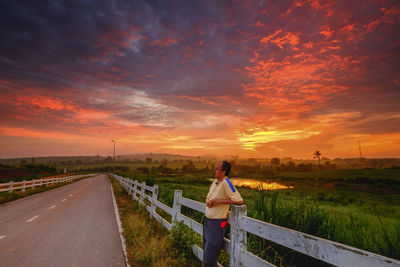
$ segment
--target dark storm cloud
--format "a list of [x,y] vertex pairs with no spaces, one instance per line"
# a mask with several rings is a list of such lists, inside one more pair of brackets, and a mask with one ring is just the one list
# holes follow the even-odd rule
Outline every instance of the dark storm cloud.
[[[21,4],[10,2],[3,9],[1,36],[7,36],[0,44],[2,58],[9,62],[1,65],[2,77],[11,79],[24,78],[35,83],[48,82],[50,87],[61,85],[68,86],[83,79],[85,84],[92,84],[100,81],[118,84],[127,84],[131,86],[152,88],[158,93],[176,86],[176,81],[185,77],[201,77],[213,79],[220,69],[222,78],[228,75],[222,71],[228,67],[234,67],[244,63],[237,54],[228,57],[225,53],[234,49],[229,40],[236,34],[233,27],[224,26],[225,16],[221,15],[226,5],[221,3],[206,5],[185,1],[178,3],[163,1],[156,2],[138,1],[87,1],[53,1],[46,5],[40,5],[36,2],[29,2]],[[186,88],[175,88],[176,91],[182,92],[188,90],[207,90],[207,86],[200,86],[193,83]],[[204,63],[209,65],[204,69]]]

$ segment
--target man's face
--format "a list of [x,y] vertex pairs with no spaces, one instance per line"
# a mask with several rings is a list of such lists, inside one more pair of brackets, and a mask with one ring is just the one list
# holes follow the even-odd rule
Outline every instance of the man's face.
[[225,177],[225,171],[222,170],[222,162],[219,162],[216,166],[214,170],[214,178],[219,179],[221,179]]

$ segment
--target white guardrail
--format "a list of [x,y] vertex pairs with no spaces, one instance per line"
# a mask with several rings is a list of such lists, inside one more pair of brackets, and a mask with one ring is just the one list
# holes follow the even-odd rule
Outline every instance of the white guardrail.
[[29,180],[28,181],[24,180],[19,182],[15,182],[11,181],[7,183],[0,183],[0,192],[11,192],[16,190],[20,190],[25,191],[26,189],[38,187],[51,185],[59,183],[62,183],[87,176],[93,176],[98,174],[84,174],[82,175],[77,175],[62,177],[53,177],[37,179]]
[[[261,221],[247,216],[247,207],[244,205],[231,205],[231,212],[228,221],[230,225],[230,240],[225,238],[223,249],[230,255],[230,266],[276,266],[247,251],[247,233],[250,233],[301,253],[322,261],[336,266],[363,267],[387,267],[400,266],[400,261],[321,238],[300,232]],[[172,208],[157,200],[158,190],[158,185],[150,186],[146,185],[145,182],[140,183],[136,180],[126,178],[113,174],[112,175],[127,191],[131,195],[133,200],[138,200],[141,204],[146,206],[147,211],[156,219],[170,231],[177,220],[182,222],[203,237],[203,225],[181,213],[181,207],[182,205],[205,214],[206,204],[183,197],[181,190],[175,190],[174,195],[173,207]],[[172,222],[170,223],[155,212],[157,207],[161,209],[172,216]],[[202,261],[203,259],[203,251],[198,245],[193,245],[192,249],[195,255]],[[149,207],[143,200],[146,199],[152,204]],[[151,192],[151,195],[146,194],[146,191]]]

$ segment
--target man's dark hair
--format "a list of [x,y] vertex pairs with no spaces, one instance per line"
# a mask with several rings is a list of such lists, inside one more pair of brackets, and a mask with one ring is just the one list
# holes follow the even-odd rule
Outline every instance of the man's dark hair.
[[225,175],[228,176],[230,172],[231,168],[231,164],[227,161],[222,161],[222,165],[221,170],[224,171],[225,171]]

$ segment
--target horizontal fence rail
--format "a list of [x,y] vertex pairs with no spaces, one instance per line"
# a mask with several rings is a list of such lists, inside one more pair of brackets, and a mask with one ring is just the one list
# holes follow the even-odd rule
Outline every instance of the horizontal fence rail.
[[53,177],[36,179],[28,180],[24,180],[19,182],[15,182],[11,181],[7,183],[0,183],[0,192],[12,192],[16,190],[22,190],[23,192],[28,189],[38,187],[46,186],[61,183],[67,182],[72,180],[77,179],[84,177],[98,175],[96,174],[84,174],[82,175],[76,175],[61,177]]
[[[244,205],[231,205],[231,212],[228,219],[230,226],[230,240],[225,238],[223,248],[230,256],[230,266],[276,266],[247,251],[247,234],[249,233],[283,246],[298,252],[322,261],[336,266],[361,267],[373,267],[377,266],[384,267],[400,267],[400,261],[342,244],[307,234],[258,220],[247,216],[247,207]],[[174,226],[176,222],[181,221],[201,236],[203,236],[203,225],[181,213],[181,207],[184,206],[204,214],[206,209],[206,204],[183,197],[181,190],[175,190],[174,197],[173,208],[162,203],[157,200],[158,189],[158,185],[150,186],[146,185],[145,182],[139,183],[138,181],[111,174],[128,192],[133,199],[144,205],[149,212],[151,217],[155,218],[169,230]],[[156,206],[172,216],[171,224],[156,212]],[[194,254],[203,262],[203,251],[198,245],[193,245],[192,248]],[[143,200],[146,199],[152,204],[149,207]],[[146,191],[152,194],[146,194]]]

